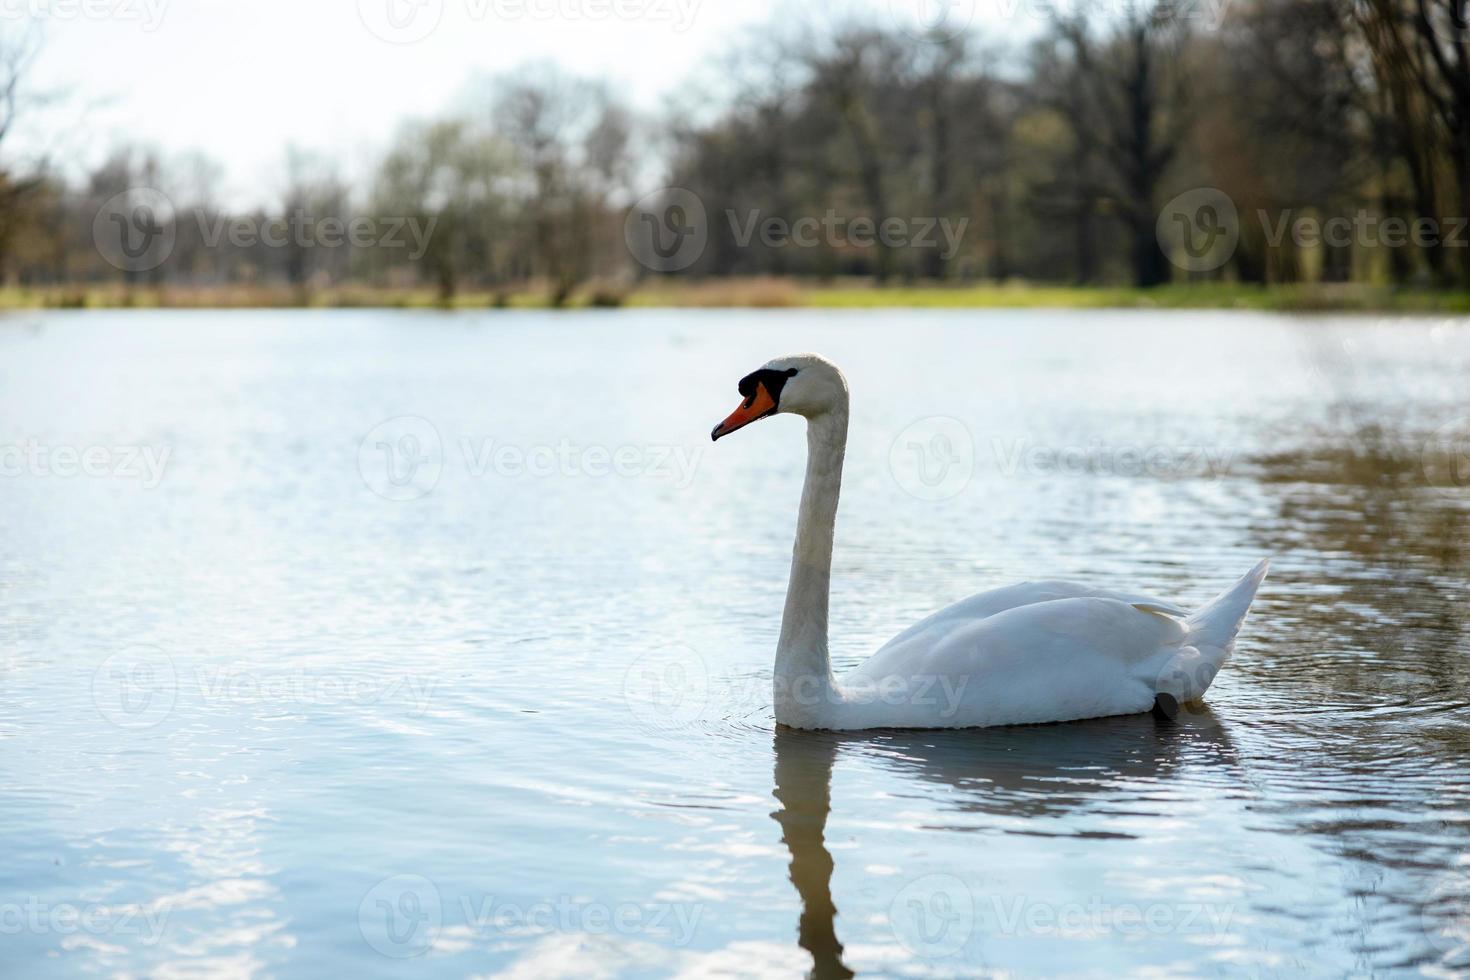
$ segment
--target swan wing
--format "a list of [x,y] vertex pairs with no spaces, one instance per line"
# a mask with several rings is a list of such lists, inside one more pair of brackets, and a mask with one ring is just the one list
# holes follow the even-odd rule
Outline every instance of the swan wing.
[[[963,727],[1051,722],[1147,711],[1153,706],[1157,666],[1181,650],[1187,636],[1185,624],[1176,618],[1121,599],[1088,595],[1023,603],[981,618],[957,616],[932,622],[926,630],[901,642],[894,641],[842,680],[844,689],[901,690],[910,696],[929,687],[931,698],[889,699],[870,714],[894,727]],[[943,682],[937,692],[927,678]]]
[[1183,702],[1201,698],[1233,649],[1235,639],[1269,567],[1264,560],[1231,587],[1193,614],[1184,615],[1179,607],[1144,596],[1092,589],[1066,582],[1028,583],[977,595],[942,610],[900,634],[840,682],[847,698],[835,706],[836,727],[956,728],[1065,721],[1147,711],[1161,693]]
[[926,645],[950,634],[968,623],[984,619],[1015,608],[1068,598],[1098,598],[1111,599],[1126,603],[1144,611],[1180,618],[1186,618],[1190,614],[1179,606],[1148,596],[1096,588],[1073,582],[1058,580],[1046,580],[1019,584],[981,592],[944,607],[895,636],[879,650],[880,654],[896,646]]

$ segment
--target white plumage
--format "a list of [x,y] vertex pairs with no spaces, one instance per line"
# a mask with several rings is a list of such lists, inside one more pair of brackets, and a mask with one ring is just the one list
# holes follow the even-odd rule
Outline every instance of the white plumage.
[[848,422],[848,387],[836,366],[814,354],[775,359],[741,383],[744,402],[714,433],[714,439],[778,411],[803,415],[808,421],[808,463],[774,678],[776,722],[796,728],[847,730],[878,728],[959,728],[1063,721],[1149,711],[1161,695],[1180,704],[1200,698],[1230,654],[1237,633],[1269,565],[1264,560],[1225,593],[1194,613],[1154,598],[1060,581],[1030,582],[984,592],[952,604],[898,634],[865,663],[839,679],[832,674],[827,642],[827,615],[834,530]]

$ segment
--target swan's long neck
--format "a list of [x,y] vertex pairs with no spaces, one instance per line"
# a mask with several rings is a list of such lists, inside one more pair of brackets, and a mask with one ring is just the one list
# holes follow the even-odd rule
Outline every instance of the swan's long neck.
[[779,723],[802,727],[836,700],[828,646],[828,610],[835,527],[848,427],[848,407],[844,404],[808,420],[808,460],[774,674],[775,716]]

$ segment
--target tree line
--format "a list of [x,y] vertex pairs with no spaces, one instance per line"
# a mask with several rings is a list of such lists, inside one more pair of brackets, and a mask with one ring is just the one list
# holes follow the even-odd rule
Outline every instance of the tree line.
[[[979,31],[915,33],[877,15],[770,25],[731,44],[658,113],[638,113],[608,84],[540,63],[473,84],[454,110],[402,125],[366,179],[351,187],[333,160],[292,148],[283,153],[277,200],[237,215],[217,201],[222,171],[203,154],[167,160],[145,147],[119,147],[81,178],[7,162],[6,136],[17,113],[48,111],[23,99],[34,47],[17,41],[0,50],[0,280],[20,286],[122,282],[166,286],[272,283],[302,288],[343,283],[430,287],[447,300],[462,290],[542,289],[558,304],[589,284],[627,285],[649,277],[864,277],[877,283],[1011,280],[1152,287],[1179,280],[1375,282],[1470,289],[1470,19],[1466,0],[1233,0],[1211,22],[1207,6],[1178,0],[1134,0],[1098,13],[1052,10],[1030,42],[1005,45]],[[628,207],[657,188],[676,188],[700,204],[700,249],[674,271],[638,262]],[[167,256],[156,264],[119,261],[98,243],[109,202],[130,202],[140,187],[160,192],[161,204],[115,223],[117,234],[167,233]],[[1217,261],[1202,261],[1200,249],[1226,234],[1230,245]]]

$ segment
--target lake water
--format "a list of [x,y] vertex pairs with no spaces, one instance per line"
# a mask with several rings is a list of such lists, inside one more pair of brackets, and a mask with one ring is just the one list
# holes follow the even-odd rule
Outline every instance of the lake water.
[[[0,976],[560,976],[1454,974],[1470,964],[1470,322],[1200,313],[625,311],[589,314],[324,312],[11,314],[0,327]],[[1197,605],[1269,554],[1275,565],[1204,711],[1015,729],[832,737],[775,731],[768,692],[805,449],[800,420],[778,417],[711,446],[708,431],[736,405],[735,381],[774,355],[821,350],[847,369],[855,404],[834,574],[833,656],[847,668],[918,617],[964,594],[1034,576],[1077,577]]]

